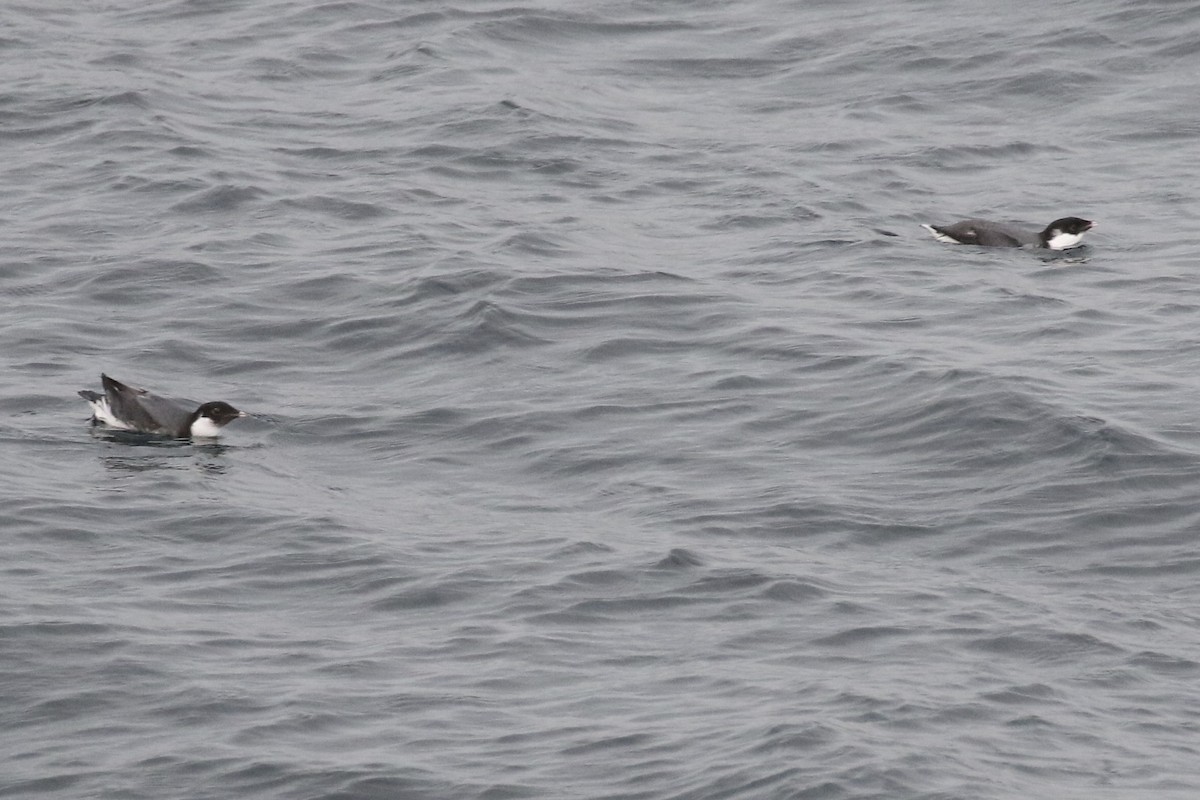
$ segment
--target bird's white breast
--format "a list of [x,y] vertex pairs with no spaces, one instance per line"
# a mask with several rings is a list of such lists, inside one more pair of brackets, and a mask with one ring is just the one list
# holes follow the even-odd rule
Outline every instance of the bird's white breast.
[[1058,250],[1068,249],[1077,246],[1081,241],[1083,237],[1082,233],[1075,234],[1058,231],[1055,235],[1048,240],[1046,245],[1049,249]]
[[209,417],[200,416],[191,424],[190,431],[192,437],[205,438],[217,438],[220,434],[220,429]]

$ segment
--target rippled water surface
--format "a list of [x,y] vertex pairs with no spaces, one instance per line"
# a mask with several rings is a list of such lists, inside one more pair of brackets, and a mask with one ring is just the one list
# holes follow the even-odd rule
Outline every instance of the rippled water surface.
[[[3,302],[0,521],[0,796],[71,798],[744,798],[994,800],[1196,797],[1200,791],[1199,492],[1200,488],[1197,50],[1200,9],[1166,0],[1039,4],[752,2],[740,3],[242,2],[8,4],[0,21],[0,298]],[[77,389],[98,388],[100,371],[169,395],[228,401],[250,412],[217,445],[116,437],[90,428]],[[1065,214],[1098,220],[1085,248],[1059,254],[940,245],[917,225],[978,215],[1039,226]]]

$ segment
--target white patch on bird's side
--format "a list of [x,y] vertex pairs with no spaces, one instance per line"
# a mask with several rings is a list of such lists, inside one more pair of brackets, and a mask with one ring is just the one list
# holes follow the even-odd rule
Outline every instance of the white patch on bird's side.
[[1079,245],[1083,237],[1083,233],[1067,233],[1055,228],[1054,235],[1047,240],[1047,248],[1054,250],[1062,250],[1071,248]]
[[926,224],[921,224],[922,227],[929,231],[937,241],[945,243],[959,244],[959,241],[935,229],[932,225]]
[[94,420],[113,428],[123,430],[133,430],[132,426],[121,420],[112,414],[107,398],[102,398],[98,400],[89,400],[88,403],[92,407]]
[[220,427],[215,424],[212,419],[204,416],[200,416],[190,425],[190,432],[192,437],[201,438],[216,438],[220,436]]

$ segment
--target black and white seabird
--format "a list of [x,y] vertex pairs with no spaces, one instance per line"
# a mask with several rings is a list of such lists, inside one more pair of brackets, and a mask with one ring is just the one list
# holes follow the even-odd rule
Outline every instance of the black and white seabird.
[[208,402],[191,411],[175,402],[151,393],[146,390],[129,386],[102,373],[103,395],[89,390],[80,390],[79,395],[90,403],[93,413],[93,424],[104,424],[114,429],[179,438],[215,438],[225,425],[245,414],[223,401]]
[[1030,246],[1054,250],[1064,250],[1078,246],[1084,233],[1094,226],[1094,222],[1078,217],[1064,217],[1051,222],[1041,233],[1001,223],[978,219],[971,219],[944,226],[921,224],[940,242],[1002,247],[1017,247]]

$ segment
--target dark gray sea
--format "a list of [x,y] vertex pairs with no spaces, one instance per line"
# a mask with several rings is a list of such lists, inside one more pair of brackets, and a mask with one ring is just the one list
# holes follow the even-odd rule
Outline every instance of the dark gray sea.
[[[64,3],[22,0],[0,9],[0,797],[120,800],[474,800],[1096,800],[1200,797],[1200,5],[1166,0],[1031,3],[611,0],[601,2],[134,0]],[[98,389],[101,372],[166,395],[227,401],[248,412],[217,444],[116,436],[91,427],[78,389]],[[1083,248],[1059,253],[939,244],[918,226],[980,216],[1038,226],[1069,214],[1097,221]]]

